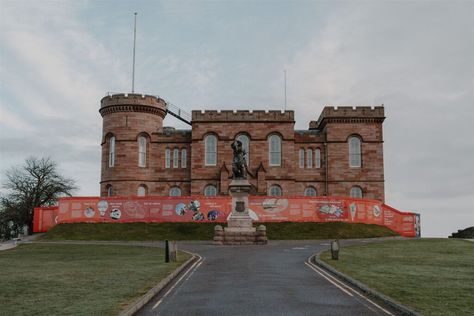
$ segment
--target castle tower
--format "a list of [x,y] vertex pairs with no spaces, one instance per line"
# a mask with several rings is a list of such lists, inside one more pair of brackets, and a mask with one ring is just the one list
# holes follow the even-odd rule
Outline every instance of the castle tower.
[[151,146],[152,134],[162,130],[167,106],[164,100],[154,96],[137,94],[114,94],[102,98],[99,112],[103,118],[101,173],[101,196],[116,195],[145,195],[147,190],[147,183],[152,183],[153,177],[153,163]]

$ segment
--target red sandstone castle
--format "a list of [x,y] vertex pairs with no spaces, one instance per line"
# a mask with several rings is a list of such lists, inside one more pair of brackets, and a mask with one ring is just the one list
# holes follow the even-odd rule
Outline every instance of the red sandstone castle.
[[352,196],[384,201],[383,137],[382,126],[384,118],[384,107],[325,107],[317,120],[310,122],[308,130],[294,130],[294,111],[192,111],[191,130],[177,130],[171,127],[163,127],[163,120],[170,111],[165,101],[155,96],[134,94],[116,94],[102,98],[100,112],[103,118],[101,196],[135,196],[154,195],[163,196],[196,195],[227,195],[232,166],[232,156],[231,143],[237,138],[242,142],[247,152],[248,181],[252,184],[251,194],[275,196]]

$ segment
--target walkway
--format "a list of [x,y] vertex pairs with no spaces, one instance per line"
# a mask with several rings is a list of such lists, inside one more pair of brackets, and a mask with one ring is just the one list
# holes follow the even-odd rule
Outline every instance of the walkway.
[[[202,260],[166,294],[152,300],[138,315],[365,315],[386,315],[390,314],[374,305],[359,295],[336,284],[327,277],[305,263],[309,256],[321,250],[329,248],[329,241],[272,241],[268,246],[217,246],[199,243],[180,243],[181,249],[192,251],[202,256]],[[366,240],[343,241],[343,244],[369,242]]]

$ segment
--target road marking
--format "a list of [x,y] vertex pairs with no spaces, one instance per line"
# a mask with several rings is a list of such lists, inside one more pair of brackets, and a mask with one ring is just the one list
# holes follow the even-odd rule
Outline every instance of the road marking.
[[[202,263],[204,259],[200,255],[196,255],[199,257],[198,261],[197,261],[182,275],[168,290],[152,308],[152,310],[155,310],[162,302],[165,297],[173,290],[188,273],[192,270],[193,273]],[[190,278],[188,276],[188,278],[186,280]]]
[[317,270],[311,265],[306,262],[304,263],[310,268],[316,272],[321,276],[327,280],[338,288],[345,293],[350,296],[353,296],[353,294],[348,291],[337,284]]
[[328,246],[331,244],[327,243],[322,243],[320,245],[324,246]]
[[296,250],[304,250],[308,248],[304,247],[294,247],[291,249]]
[[[326,279],[330,278],[336,282],[350,291],[356,294],[376,307],[385,313],[392,316],[394,315],[364,295],[360,293],[340,280],[330,274],[324,270],[310,262],[308,258],[308,262],[305,262],[306,266],[307,265],[315,271],[326,278]],[[371,309],[370,307],[366,305],[369,309]],[[331,283],[333,283],[334,284],[335,283],[331,281]],[[340,288],[341,289],[342,288],[338,286],[338,288]],[[353,296],[352,293],[351,296]],[[327,276],[328,278],[325,277]]]

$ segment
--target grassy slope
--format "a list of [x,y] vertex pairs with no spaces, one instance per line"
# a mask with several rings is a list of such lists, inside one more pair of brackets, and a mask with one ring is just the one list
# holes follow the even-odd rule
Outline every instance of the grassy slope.
[[382,243],[342,248],[339,261],[330,260],[330,253],[326,252],[322,254],[321,258],[342,272],[391,297],[405,305],[411,307],[425,315],[471,315],[474,310],[474,243],[468,241],[447,239],[420,239],[416,240],[390,241]]
[[[126,223],[122,224],[112,223],[99,223],[95,224],[79,223],[74,224],[62,224],[54,227],[42,238],[46,240],[162,240],[166,239],[171,240],[211,240],[213,237],[215,223]],[[373,225],[340,223],[336,222],[330,223],[302,223],[284,222],[282,223],[264,223],[267,227],[267,235],[270,240],[279,240],[346,238],[366,238],[388,236],[396,236],[396,233],[384,227]]]
[[2,270],[0,276],[0,315],[115,315],[129,303],[155,285],[189,257],[189,254],[182,254],[178,263],[164,264],[164,251],[156,248],[122,246],[37,244],[21,245],[14,249],[0,252],[0,266]]

